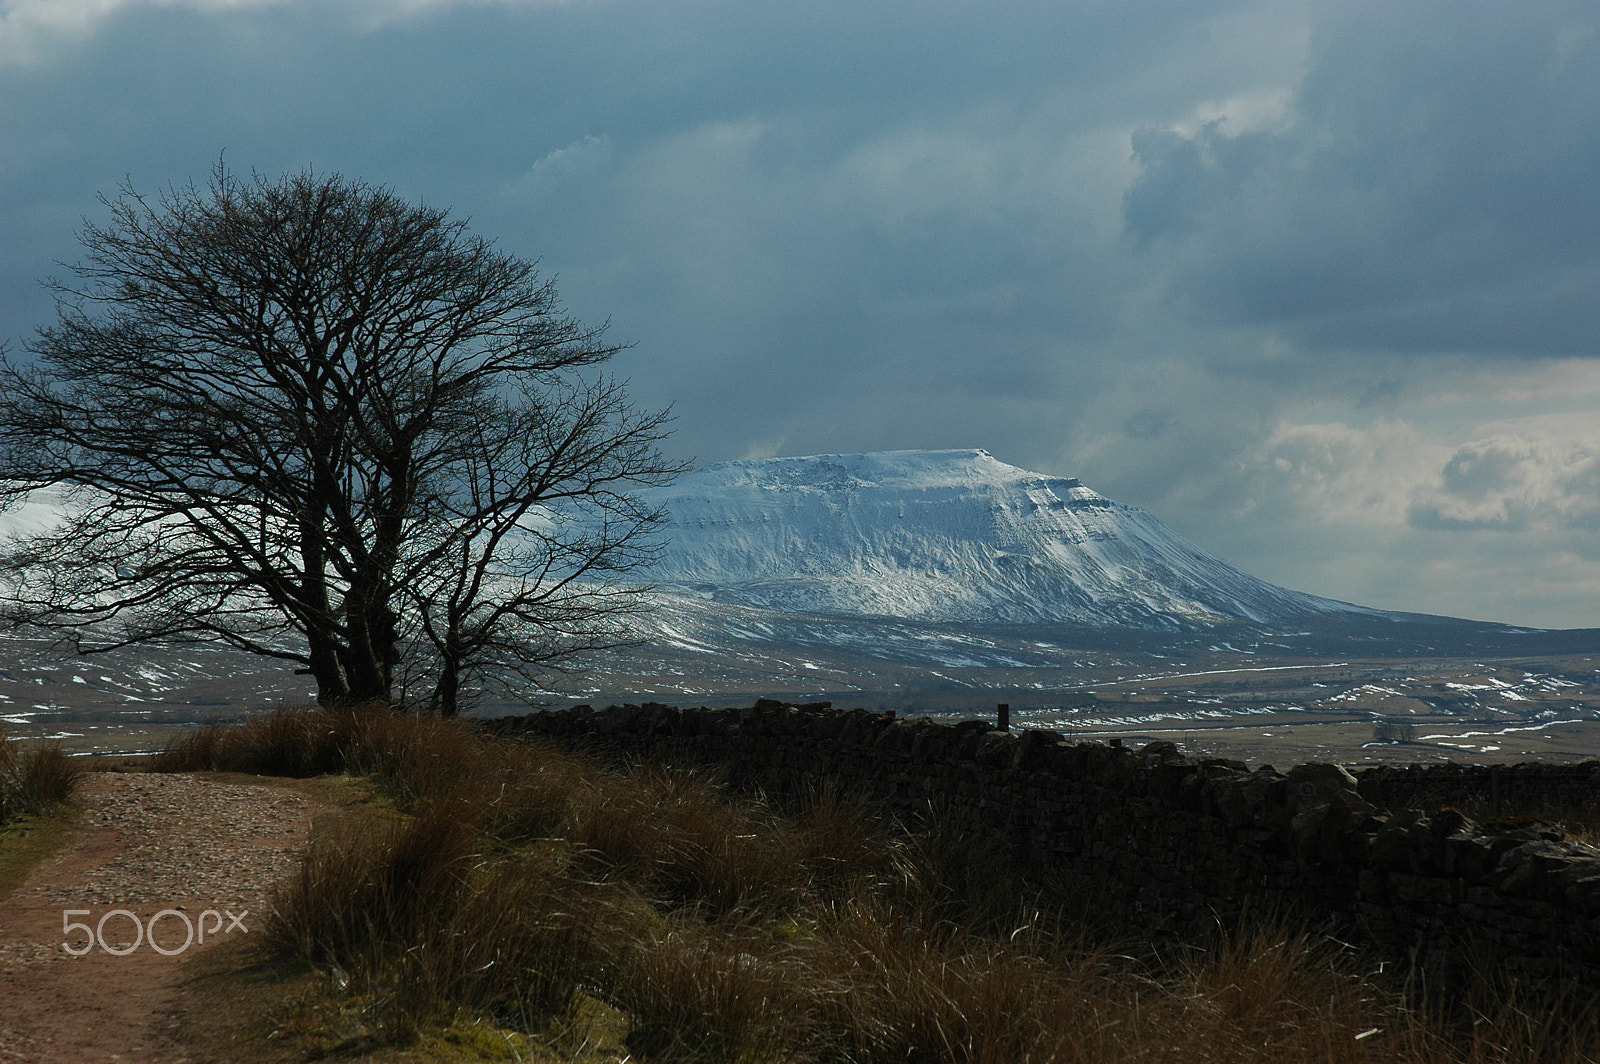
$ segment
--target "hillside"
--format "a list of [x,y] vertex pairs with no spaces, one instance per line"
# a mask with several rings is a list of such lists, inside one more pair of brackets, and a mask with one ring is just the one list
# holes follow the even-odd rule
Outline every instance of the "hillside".
[[710,465],[651,495],[669,514],[666,552],[647,574],[653,581],[723,603],[796,613],[938,622],[956,621],[1166,629],[1239,621],[1271,625],[1379,612],[1276,587],[1208,554],[1142,510],[1110,500],[1075,479],[1045,476],[1005,464],[982,450],[948,450],[743,460]]

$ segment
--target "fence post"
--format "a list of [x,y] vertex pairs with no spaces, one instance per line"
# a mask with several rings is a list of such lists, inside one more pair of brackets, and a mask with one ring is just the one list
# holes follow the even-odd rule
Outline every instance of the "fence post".
[[999,730],[1009,730],[1010,722],[1010,708],[1008,703],[1000,703],[997,707],[997,725]]

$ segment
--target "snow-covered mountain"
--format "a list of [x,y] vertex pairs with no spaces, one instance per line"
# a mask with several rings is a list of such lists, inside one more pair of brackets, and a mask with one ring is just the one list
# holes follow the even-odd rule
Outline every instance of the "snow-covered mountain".
[[664,554],[645,575],[655,583],[725,603],[798,613],[914,620],[1060,624],[1157,628],[1236,621],[1268,623],[1375,611],[1283,589],[1254,577],[1197,548],[1142,510],[1112,501],[1073,479],[1045,476],[1002,463],[982,450],[945,450],[761,459],[715,463],[651,494],[669,515]]

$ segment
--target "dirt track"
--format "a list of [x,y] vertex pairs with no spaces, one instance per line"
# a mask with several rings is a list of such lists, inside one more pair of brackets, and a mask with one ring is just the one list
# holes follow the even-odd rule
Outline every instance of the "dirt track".
[[[323,808],[304,796],[274,785],[180,775],[95,772],[87,776],[79,794],[78,833],[64,849],[41,864],[15,893],[0,903],[0,1061],[44,1064],[116,1061],[180,1062],[188,1059],[173,1039],[174,1020],[189,967],[200,953],[259,929],[271,884],[288,871],[307,836],[311,816]],[[165,912],[154,924],[155,942],[134,926]],[[64,920],[100,929],[97,940],[86,930],[64,931]]]

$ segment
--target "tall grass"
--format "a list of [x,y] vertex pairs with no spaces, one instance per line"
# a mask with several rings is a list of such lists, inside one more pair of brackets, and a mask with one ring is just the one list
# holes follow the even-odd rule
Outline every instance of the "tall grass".
[[1511,997],[1424,1005],[1369,974],[1370,963],[1346,947],[1274,925],[1165,957],[1107,947],[1105,929],[1085,928],[1023,892],[1003,853],[950,827],[914,834],[832,793],[781,810],[755,797],[729,795],[711,774],[643,765],[621,773],[547,745],[481,739],[463,724],[365,710],[323,715],[295,710],[245,731],[198,733],[166,761],[221,768],[278,763],[304,771],[325,763],[370,776],[409,815],[324,826],[294,877],[279,888],[262,942],[281,955],[305,959],[363,1002],[376,1037],[397,1040],[466,1015],[556,1040],[596,998],[626,1015],[628,1050],[636,1061],[738,1064],[980,1064],[1267,1061],[1511,1064],[1600,1060],[1600,1035],[1592,1009],[1537,1007]]
[[42,813],[70,798],[81,779],[83,768],[56,743],[11,743],[0,733],[0,825],[20,814]]
[[371,777],[408,813],[460,789],[477,767],[482,745],[466,727],[434,717],[402,713],[382,704],[332,708],[286,706],[254,717],[241,724],[202,726],[168,744],[151,762],[153,771],[174,772],[213,770],[302,778],[340,772]]

